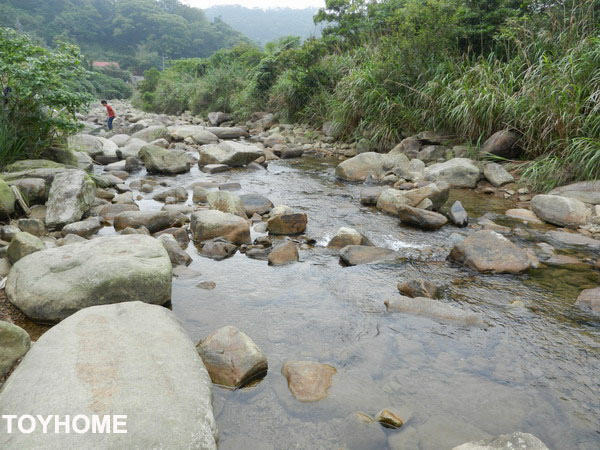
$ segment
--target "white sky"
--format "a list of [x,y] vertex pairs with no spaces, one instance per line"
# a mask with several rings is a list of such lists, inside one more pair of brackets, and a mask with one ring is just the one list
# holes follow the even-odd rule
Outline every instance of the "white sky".
[[282,7],[286,7],[299,9],[309,7],[320,7],[324,6],[325,0],[186,0],[189,5],[200,8],[207,8],[216,5],[229,5],[236,4],[250,8],[259,7],[264,9],[269,8]]

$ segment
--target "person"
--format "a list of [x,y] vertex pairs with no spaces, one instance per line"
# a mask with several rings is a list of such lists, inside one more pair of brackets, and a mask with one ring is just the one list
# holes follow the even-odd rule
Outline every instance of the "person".
[[113,122],[116,116],[116,115],[113,108],[108,104],[106,100],[101,100],[101,104],[106,108],[108,117],[107,120],[107,126],[109,130],[113,130]]

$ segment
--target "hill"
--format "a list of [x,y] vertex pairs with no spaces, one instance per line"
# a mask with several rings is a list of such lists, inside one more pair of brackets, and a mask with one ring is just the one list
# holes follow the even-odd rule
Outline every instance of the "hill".
[[218,49],[235,45],[249,40],[221,20],[209,21],[201,9],[190,7],[177,0],[45,0],[0,0],[0,26],[15,28],[37,37],[45,45],[52,46],[57,39],[77,44],[88,57],[97,60],[119,62],[122,66],[139,73],[148,68],[160,66],[164,58],[172,59],[209,56]]
[[261,45],[285,36],[293,35],[307,38],[312,36],[319,37],[323,26],[314,24],[313,17],[317,12],[317,8],[294,9],[290,8],[275,8],[271,9],[249,8],[238,5],[226,5],[222,6],[214,6],[203,11],[209,19],[220,18],[236,30],[242,33]]

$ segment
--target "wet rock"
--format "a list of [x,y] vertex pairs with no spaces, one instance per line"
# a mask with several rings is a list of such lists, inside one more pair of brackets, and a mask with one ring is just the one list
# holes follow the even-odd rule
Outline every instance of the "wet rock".
[[[45,203],[48,197],[48,192],[46,187],[46,183],[43,179],[35,178],[23,178],[8,182],[9,185],[16,186],[30,206],[34,204]],[[9,198],[8,203],[10,205],[10,194],[7,193]],[[0,208],[5,208],[6,206],[0,206]],[[0,191],[2,191],[1,186]]]
[[512,231],[510,227],[503,226],[496,223],[487,218],[479,219],[479,225],[485,230],[489,231],[493,231],[503,235],[509,235]]
[[360,204],[367,206],[375,206],[377,203],[380,196],[382,192],[387,189],[384,187],[371,187],[363,190],[360,195]]
[[208,201],[208,195],[209,191],[203,187],[201,186],[194,186],[193,190],[193,194],[192,201],[195,203],[207,203]]
[[443,181],[447,183],[452,187],[463,187],[474,188],[480,177],[480,170],[471,159],[464,158],[454,158],[443,163],[433,164],[425,169],[423,176],[423,181]]
[[157,146],[147,145],[140,150],[139,155],[149,173],[153,173],[176,174],[188,172],[190,170],[191,164],[190,158],[184,150],[167,150]]
[[257,194],[245,194],[240,196],[241,201],[247,216],[250,217],[256,214],[262,215],[267,213],[271,211],[274,207],[272,202],[267,198],[261,195]]
[[406,205],[411,205],[412,201],[405,196],[404,192],[396,189],[386,189],[379,195],[376,206],[380,210],[393,215],[397,215],[399,207]]
[[533,450],[548,450],[548,448],[543,442],[533,435],[528,433],[516,432],[516,433],[500,435],[491,438],[467,443],[454,447],[453,450],[502,450],[506,449]]
[[272,249],[270,248],[253,248],[249,249],[245,252],[246,256],[252,259],[269,261],[268,260],[268,258],[270,253]]
[[590,310],[595,313],[600,313],[600,287],[595,288],[583,290],[579,295],[576,301],[576,305]]
[[191,264],[192,260],[191,256],[183,250],[179,244],[174,237],[170,234],[163,234],[155,238],[160,241],[167,252],[170,260],[172,264],[177,265],[183,265],[188,266]]
[[8,373],[17,362],[20,359],[27,353],[31,345],[31,342],[29,334],[21,328],[11,323],[4,321],[0,321],[0,341],[2,344],[0,347],[0,380],[8,374]]
[[159,125],[157,126],[151,126],[141,130],[131,135],[131,139],[139,139],[148,143],[149,143],[158,139],[165,139],[170,142],[171,138],[171,135],[168,129],[164,126]]
[[191,219],[191,230],[194,240],[200,242],[218,237],[222,237],[234,244],[242,244],[251,242],[249,226],[247,220],[235,215],[226,213],[216,210],[204,210],[192,214]]
[[575,227],[586,224],[591,219],[591,214],[587,206],[582,202],[576,199],[551,195],[538,194],[531,201],[531,208],[536,215],[544,221],[555,225],[569,227]]
[[505,212],[505,215],[512,218],[521,220],[528,223],[539,224],[543,223],[533,212],[527,209],[510,209]]
[[181,249],[185,250],[188,246],[190,240],[187,229],[174,227],[173,228],[169,228],[159,232],[154,235],[156,237],[160,236],[164,234],[168,234],[173,236],[181,248]]
[[295,243],[291,241],[287,241],[274,247],[270,252],[268,256],[268,265],[282,265],[298,261],[299,257],[298,249]]
[[202,242],[202,247],[199,252],[199,254],[205,257],[213,259],[219,261],[223,260],[232,256],[238,251],[238,247],[226,240],[221,238],[217,238]]
[[393,170],[395,167],[409,164],[408,158],[402,154],[383,154],[372,152],[366,152],[344,161],[337,166],[335,173],[338,178],[347,181],[365,181],[369,176],[373,176],[377,179],[384,175],[388,171]]
[[343,264],[350,266],[378,262],[389,261],[394,259],[398,256],[395,251],[384,248],[370,246],[356,245],[350,245],[340,249],[340,259]]
[[208,164],[202,167],[201,166],[201,170],[206,173],[213,174],[218,173],[225,172],[230,170],[230,166],[229,166],[225,164]]
[[511,273],[516,274],[528,270],[531,264],[529,259],[526,253],[507,239],[496,232],[482,230],[471,235],[461,242],[455,245],[448,258],[480,272],[505,273]]
[[566,247],[581,248],[591,250],[600,250],[600,241],[583,235],[579,233],[574,233],[554,230],[548,232],[543,236],[544,240],[548,241],[550,244],[561,247]]
[[167,198],[171,197],[177,202],[185,202],[188,198],[188,194],[187,190],[182,187],[175,187],[166,190],[162,192],[155,194],[153,197],[154,200],[162,202],[165,202]]
[[198,164],[201,167],[213,164],[217,164],[226,165],[230,167],[243,167],[260,157],[264,155],[264,151],[255,145],[244,144],[236,142],[221,142],[219,145],[215,144],[202,146],[199,150],[199,155],[200,159]]
[[20,232],[15,234],[7,250],[7,255],[10,262],[14,264],[26,256],[45,249],[44,243],[37,237],[27,232]]
[[285,148],[281,153],[281,159],[288,159],[299,158],[303,155],[305,151],[303,148],[299,147],[296,147],[292,148]]
[[145,227],[150,233],[154,233],[170,227],[172,222],[171,218],[168,212],[164,211],[126,211],[115,215],[113,220],[113,224],[116,231],[119,231],[129,227],[136,228]]
[[332,379],[337,371],[334,367],[326,364],[322,364],[310,361],[287,361],[283,366],[282,373],[287,380],[289,389],[295,398],[302,402],[313,402],[321,400],[327,397],[329,389],[332,383]]
[[487,180],[493,185],[497,187],[510,183],[514,181],[514,177],[503,168],[500,164],[494,163],[487,163],[484,168],[484,175]]
[[143,166],[143,162],[142,160],[138,158],[133,156],[130,156],[126,158],[125,170],[130,173],[141,170]]
[[6,383],[0,395],[0,414],[29,414],[33,411],[44,416],[81,414],[87,417],[109,415],[121,412],[128,415],[126,433],[99,434],[95,433],[43,433],[40,425],[32,434],[6,433],[5,422],[0,426],[0,448],[189,448],[216,449],[217,431],[211,404],[211,385],[209,376],[190,339],[179,322],[168,309],[136,302],[93,307],[78,312],[45,333],[35,344]]
[[83,221],[76,222],[66,225],[62,230],[62,236],[65,236],[69,234],[74,234],[84,238],[88,238],[98,232],[102,227],[102,225],[99,219],[95,217],[91,217]]
[[521,150],[517,145],[520,137],[515,133],[508,130],[502,130],[495,133],[485,141],[481,149],[481,155],[484,156],[488,154],[508,159],[515,159],[521,154]]
[[425,230],[437,230],[446,224],[448,220],[446,217],[441,214],[423,209],[411,207],[406,205],[398,207],[398,215],[403,225],[407,225]]
[[238,127],[207,127],[206,130],[214,134],[220,139],[237,139],[241,137],[249,137],[248,133],[242,129]]
[[401,312],[420,316],[424,316],[438,320],[453,322],[463,325],[471,325],[482,326],[483,322],[475,313],[468,312],[437,300],[421,297],[412,298],[401,296],[392,299],[384,301],[387,311],[391,313]]
[[288,214],[275,215],[268,219],[267,226],[269,233],[276,235],[291,235],[303,233],[306,228],[308,220],[306,213],[286,213]]
[[549,192],[550,195],[556,195],[576,199],[587,204],[598,205],[600,204],[600,181],[597,180],[593,181],[586,181],[574,183],[556,188]]
[[46,223],[49,228],[61,228],[66,224],[78,221],[82,218],[83,214],[90,209],[93,204],[95,197],[95,184],[84,171],[78,170],[67,170],[55,175],[50,190],[47,204]]
[[233,182],[229,183],[225,183],[221,184],[218,186],[218,190],[223,191],[237,191],[241,190],[241,185],[238,183]]
[[455,225],[459,227],[465,227],[468,223],[468,215],[461,202],[456,200],[448,212],[448,217],[451,222]]
[[46,234],[46,229],[45,225],[43,221],[39,219],[29,218],[25,218],[17,220],[17,226],[23,231],[31,234],[35,236],[40,237]]
[[387,428],[396,429],[402,427],[404,422],[398,415],[391,411],[387,409],[383,409],[376,415],[375,420],[383,426]]
[[242,386],[253,379],[265,374],[268,369],[267,358],[251,338],[233,326],[227,326],[217,330],[199,342],[196,348],[207,369],[214,384],[235,388]]
[[397,287],[400,293],[412,298],[418,297],[435,298],[438,292],[438,288],[435,284],[425,280],[421,279],[412,279],[405,282],[398,283]]
[[247,217],[245,209],[239,196],[227,191],[215,191],[208,193],[207,198],[208,203],[211,209],[219,210],[225,213],[233,214],[241,217],[245,219]]
[[363,234],[352,228],[346,227],[341,227],[327,245],[328,248],[337,248],[341,249],[349,245],[354,245],[373,246],[370,240],[363,235]]

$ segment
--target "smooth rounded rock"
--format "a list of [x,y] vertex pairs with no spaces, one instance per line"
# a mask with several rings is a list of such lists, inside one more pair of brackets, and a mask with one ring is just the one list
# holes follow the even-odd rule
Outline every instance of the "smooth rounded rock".
[[0,321],[0,380],[10,371],[17,361],[25,355],[31,346],[31,342],[29,334],[21,328],[9,322],[4,321]]
[[321,400],[328,396],[328,391],[332,383],[332,378],[338,372],[333,366],[309,361],[287,361],[283,366],[282,373],[287,380],[289,389],[295,398],[302,402],[313,402]]

